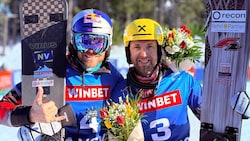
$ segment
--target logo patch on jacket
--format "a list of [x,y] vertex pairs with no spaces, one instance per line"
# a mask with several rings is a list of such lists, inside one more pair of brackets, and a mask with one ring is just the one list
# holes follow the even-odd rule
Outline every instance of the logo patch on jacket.
[[110,86],[66,86],[65,99],[68,101],[74,101],[83,100],[87,101],[94,100],[108,100],[110,97]]
[[149,98],[141,100],[140,103],[140,108],[139,112],[141,113],[150,112],[156,110],[157,110],[174,106],[182,104],[182,100],[180,95],[180,91],[178,90],[174,90],[176,91],[168,92],[167,92],[163,94]]

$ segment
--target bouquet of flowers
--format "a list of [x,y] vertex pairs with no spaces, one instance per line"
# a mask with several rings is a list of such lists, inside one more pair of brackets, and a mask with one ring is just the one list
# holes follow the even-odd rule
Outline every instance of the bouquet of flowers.
[[165,51],[166,55],[166,61],[174,62],[177,68],[181,67],[180,66],[180,63],[184,61],[185,60],[189,60],[194,63],[202,56],[202,52],[200,48],[200,46],[198,46],[198,40],[193,40],[193,38],[191,35],[191,31],[184,25],[183,25],[176,29],[174,27],[173,29],[165,28],[164,31],[164,40],[163,47]]
[[111,140],[122,141],[142,141],[144,140],[144,136],[143,131],[141,124],[141,119],[143,115],[139,113],[139,97],[130,98],[126,95],[126,99],[124,102],[120,96],[119,99],[119,103],[118,103],[107,101],[107,106],[103,107],[100,111],[100,115],[104,125],[105,125],[108,131],[109,141]]

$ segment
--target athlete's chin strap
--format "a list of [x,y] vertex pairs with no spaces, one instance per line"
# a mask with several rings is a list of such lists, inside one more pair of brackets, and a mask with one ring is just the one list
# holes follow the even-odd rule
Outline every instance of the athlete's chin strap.
[[233,109],[233,110],[242,115],[244,119],[250,118],[250,99],[247,93],[245,92],[247,91],[239,91],[237,94],[233,95],[232,99],[231,97],[231,105]]
[[79,67],[81,67],[81,71],[84,72],[91,73],[97,71],[99,69],[100,69],[102,62],[101,62],[96,66],[92,68],[86,68],[77,57],[75,59],[77,64],[78,64]]

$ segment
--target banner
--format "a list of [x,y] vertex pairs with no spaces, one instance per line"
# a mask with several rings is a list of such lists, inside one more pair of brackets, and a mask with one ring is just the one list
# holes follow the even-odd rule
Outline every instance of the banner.
[[10,89],[11,89],[12,85],[12,72],[7,70],[3,71],[0,71],[0,96],[1,96],[5,93]]

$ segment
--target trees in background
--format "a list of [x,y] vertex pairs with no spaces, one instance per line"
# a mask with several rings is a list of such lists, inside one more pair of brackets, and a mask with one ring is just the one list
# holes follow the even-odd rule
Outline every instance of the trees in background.
[[[68,0],[69,4],[69,21],[68,25],[70,26],[71,19],[74,14],[82,9],[90,8],[94,8],[99,9],[105,12],[112,18],[114,26],[114,31],[113,44],[122,44],[122,35],[126,24],[132,20],[142,17],[146,17],[154,19],[164,26],[171,27],[176,27],[182,25],[180,24],[185,24],[192,30],[193,34],[202,35],[202,29],[205,22],[205,0],[161,0],[122,0],[124,1],[118,0]],[[10,6],[13,12],[18,12],[18,7],[17,0],[10,0]],[[0,0],[0,2],[5,2],[6,0]],[[71,31],[69,27],[68,32]]]
[[122,1],[118,0],[75,0],[75,6],[77,7],[75,13],[81,9],[88,8],[96,8],[108,13],[109,16],[112,17],[114,26],[114,31],[113,44],[122,44],[122,35],[126,24],[134,19],[142,17],[146,17],[154,19],[164,26],[170,27],[176,27],[185,24],[191,29],[193,33],[200,36],[204,35],[203,31],[203,27],[205,22],[205,0],[173,0],[125,0]]

